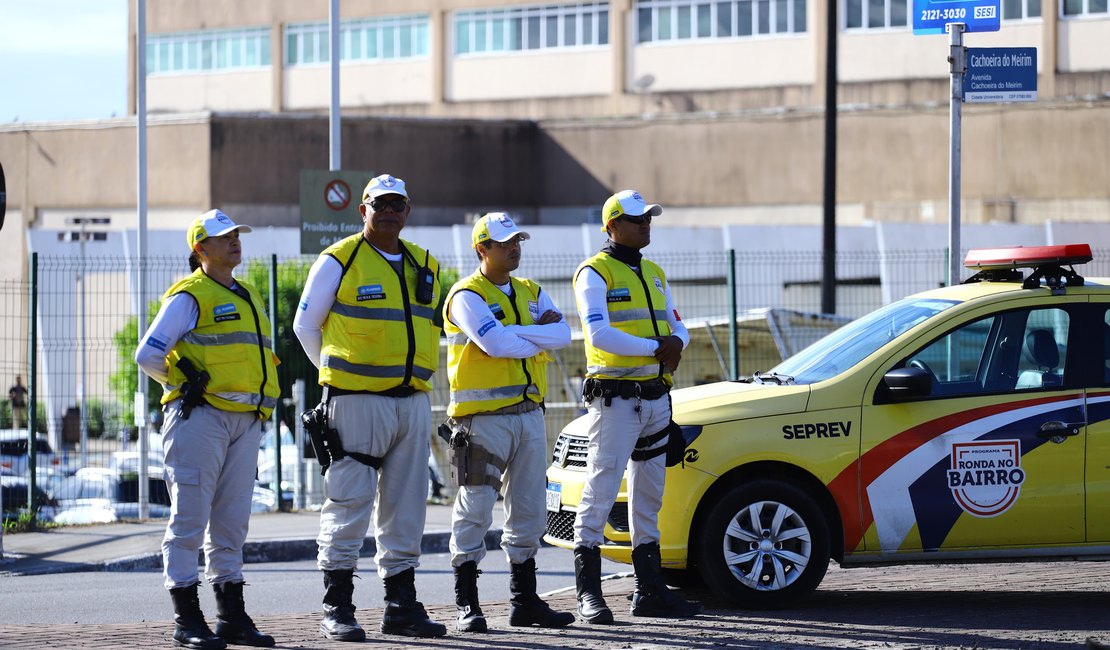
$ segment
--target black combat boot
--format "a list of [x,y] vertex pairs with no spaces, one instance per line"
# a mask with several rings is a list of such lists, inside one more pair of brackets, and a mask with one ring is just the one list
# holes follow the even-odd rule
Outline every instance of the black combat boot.
[[555,612],[536,594],[536,566],[534,558],[530,558],[522,564],[511,563],[510,589],[511,593],[509,622],[511,626],[530,626],[535,625],[546,628],[562,628],[574,622],[574,615],[568,612]]
[[198,591],[198,583],[189,586],[169,589],[175,612],[175,628],[173,636],[174,646],[202,650],[224,650],[227,646],[225,641],[214,634],[207,625],[199,603]]
[[320,631],[323,637],[334,640],[360,642],[365,640],[366,634],[354,617],[355,607],[353,603],[353,569],[323,571],[325,591],[323,602],[324,617],[320,625]]
[[272,647],[276,644],[273,637],[260,632],[245,610],[243,595],[244,582],[227,582],[213,584],[218,613],[216,629],[216,634],[230,644],[244,645],[258,647]]
[[380,629],[382,633],[424,638],[445,636],[446,627],[429,619],[423,605],[417,601],[414,580],[415,570],[411,568],[384,579],[386,604]]
[[461,631],[468,632],[487,632],[487,623],[480,606],[477,587],[477,578],[481,573],[475,561],[468,561],[459,566],[454,567],[455,583],[455,597],[458,614],[456,628]]
[[577,599],[578,603],[577,611],[580,618],[587,623],[600,624],[613,623],[613,613],[607,606],[602,595],[601,580],[601,567],[600,548],[594,547],[576,546],[574,549]]
[[676,618],[689,618],[701,613],[703,607],[699,601],[688,601],[679,596],[668,588],[662,576],[660,551],[658,543],[639,544],[633,551],[632,557],[635,574],[636,586],[630,611],[633,616]]

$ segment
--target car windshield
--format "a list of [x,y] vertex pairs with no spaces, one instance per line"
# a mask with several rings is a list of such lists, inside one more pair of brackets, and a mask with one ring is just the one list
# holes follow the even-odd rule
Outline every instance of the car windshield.
[[887,305],[842,327],[771,369],[770,372],[791,377],[796,384],[808,384],[831,378],[852,367],[880,347],[916,325],[955,305],[957,301],[911,297]]

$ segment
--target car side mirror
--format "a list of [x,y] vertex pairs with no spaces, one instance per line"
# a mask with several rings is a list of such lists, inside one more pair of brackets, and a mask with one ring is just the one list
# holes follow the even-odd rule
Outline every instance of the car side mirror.
[[890,370],[884,376],[884,381],[890,392],[891,399],[900,400],[909,398],[929,396],[932,390],[932,379],[929,372],[923,369],[915,367],[906,367]]

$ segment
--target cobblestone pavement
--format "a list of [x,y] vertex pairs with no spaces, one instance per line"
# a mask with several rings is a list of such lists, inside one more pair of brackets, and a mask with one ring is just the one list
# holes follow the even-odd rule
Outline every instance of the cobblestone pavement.
[[[612,626],[588,626],[579,622],[560,631],[508,628],[506,603],[483,604],[492,630],[486,634],[460,634],[452,630],[453,607],[428,608],[433,619],[450,624],[447,638],[427,640],[386,637],[375,632],[381,609],[360,610],[357,616],[370,633],[365,648],[477,648],[555,650],[573,648],[676,649],[715,650],[721,648],[1020,648],[1057,650],[1081,648],[1087,636],[1110,640],[1110,590],[1105,579],[1110,564],[1087,562],[916,566],[842,570],[833,565],[818,592],[791,610],[741,611],[703,592],[692,590],[686,595],[705,599],[707,612],[693,620],[634,619],[627,614],[628,599],[634,584],[628,576],[605,581],[606,598],[618,617]],[[115,625],[0,626],[0,647],[28,649],[170,647],[172,623],[162,621]],[[318,637],[318,611],[292,616],[255,617],[259,628],[277,637],[279,648],[329,649],[359,647]],[[575,596],[569,589],[546,597],[554,608],[571,611]]]

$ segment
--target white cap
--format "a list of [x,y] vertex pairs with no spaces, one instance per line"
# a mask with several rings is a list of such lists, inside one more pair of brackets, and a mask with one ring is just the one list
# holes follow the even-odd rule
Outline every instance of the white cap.
[[525,240],[530,239],[530,234],[519,229],[509,215],[503,212],[491,212],[482,217],[475,223],[472,233],[472,248],[485,241],[492,241],[505,242],[518,235]]
[[218,209],[214,209],[199,216],[191,225],[187,231],[187,243],[191,251],[194,245],[210,237],[218,237],[235,230],[245,233],[253,231],[251,227],[234,223],[228,216]]
[[364,203],[371,199],[384,195],[395,194],[408,198],[405,186],[405,182],[388,174],[382,174],[370,180],[364,189],[362,196],[362,202]]
[[603,233],[610,221],[622,215],[641,216],[648,213],[653,217],[659,216],[662,212],[662,207],[657,204],[646,204],[641,194],[634,190],[623,190],[609,197],[603,206],[602,217],[602,229]]

